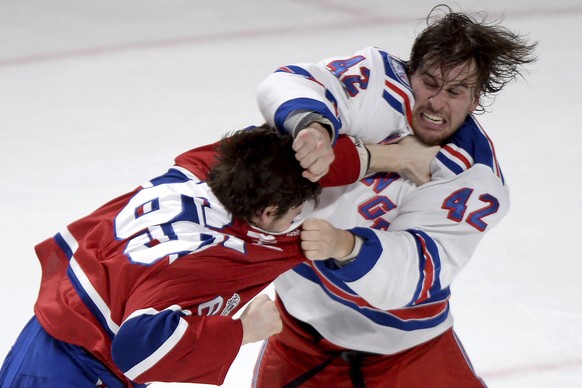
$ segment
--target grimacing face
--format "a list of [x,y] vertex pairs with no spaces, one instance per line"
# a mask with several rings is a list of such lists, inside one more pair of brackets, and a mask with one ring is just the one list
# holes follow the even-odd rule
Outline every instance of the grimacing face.
[[470,63],[455,66],[443,74],[439,65],[426,68],[421,66],[410,78],[415,101],[412,114],[412,125],[415,135],[424,142],[431,145],[440,145],[462,125],[468,115],[475,110],[479,102],[479,93],[475,81],[475,66],[472,60]]

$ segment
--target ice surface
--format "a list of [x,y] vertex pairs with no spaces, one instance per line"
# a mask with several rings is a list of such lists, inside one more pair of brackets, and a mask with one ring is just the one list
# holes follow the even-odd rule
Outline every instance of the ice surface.
[[[0,3],[0,242],[2,246],[0,280],[0,359],[5,355],[32,312],[40,275],[33,246],[110,199],[166,170],[179,152],[216,140],[226,132],[262,122],[255,103],[255,89],[262,79],[280,65],[351,53],[374,44],[406,59],[413,36],[423,27],[423,17],[436,2],[425,0],[410,2],[387,0],[342,1],[322,0],[239,1],[211,0],[40,1],[7,0]],[[452,311],[456,319],[456,328],[477,370],[491,387],[582,387],[582,304],[579,300],[582,259],[578,244],[582,239],[579,223],[582,218],[582,174],[579,167],[582,132],[576,123],[582,106],[580,63],[582,56],[582,8],[577,1],[492,1],[457,1],[465,10],[485,11],[494,17],[503,17],[506,25],[539,41],[540,58],[523,80],[508,87],[480,120],[493,140],[506,178],[512,189],[512,208],[507,218],[483,240],[472,261],[453,285]],[[242,349],[223,386],[231,388],[249,386],[258,343]],[[180,385],[155,383],[153,387]]]

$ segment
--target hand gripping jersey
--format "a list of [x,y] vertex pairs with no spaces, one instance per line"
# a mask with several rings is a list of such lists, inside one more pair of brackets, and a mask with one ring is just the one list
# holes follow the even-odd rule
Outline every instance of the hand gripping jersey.
[[184,153],[176,159],[176,165],[165,174],[130,192],[111,201],[36,247],[36,251],[43,270],[40,292],[35,308],[35,314],[46,331],[57,339],[84,347],[128,385],[153,381],[192,382],[221,384],[240,347],[242,339],[242,323],[230,317],[279,274],[303,261],[296,229],[282,235],[271,235],[233,219],[217,200],[204,181],[214,157],[215,144]]
[[[444,145],[431,165],[433,181],[418,187],[396,173],[377,174],[348,186],[324,189],[317,209],[304,209],[304,216],[327,219],[336,227],[350,230],[363,239],[363,246],[355,260],[341,269],[330,260],[301,264],[276,279],[275,289],[290,314],[311,325],[327,339],[341,347],[379,354],[393,354],[427,341],[442,333],[453,325],[449,307],[450,285],[457,274],[466,265],[483,235],[498,223],[508,210],[509,196],[490,139],[471,115],[448,143]],[[336,133],[350,133],[367,142],[389,140],[408,133],[413,99],[404,63],[377,48],[366,48],[347,58],[331,58],[316,64],[305,64],[283,67],[266,79],[259,88],[259,104],[266,119],[283,131],[293,132],[293,116],[308,111],[316,112],[332,124]]]

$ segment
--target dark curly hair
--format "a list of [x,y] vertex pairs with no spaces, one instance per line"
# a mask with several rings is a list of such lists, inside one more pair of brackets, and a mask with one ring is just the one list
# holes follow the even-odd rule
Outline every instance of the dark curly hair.
[[293,138],[289,135],[283,135],[265,124],[258,127],[233,132],[222,139],[219,144],[216,157],[216,162],[209,172],[207,183],[216,197],[233,216],[250,223],[253,217],[259,215],[267,206],[276,205],[275,217],[280,217],[289,210],[299,206],[308,200],[317,200],[321,188],[319,184],[302,177],[303,170],[296,158],[292,146]]
[[[473,17],[465,13],[453,12],[449,6],[441,4],[434,7],[426,18],[427,26],[416,38],[413,45],[408,63],[409,75],[437,66],[441,68],[442,74],[459,65],[467,64],[473,59],[476,66],[476,86],[482,97],[491,98],[517,77],[521,75],[521,67],[536,60],[534,53],[537,43],[529,44],[524,36],[516,34],[501,26],[497,22],[487,23],[483,20],[478,21]],[[486,110],[481,101],[477,110],[481,112]]]

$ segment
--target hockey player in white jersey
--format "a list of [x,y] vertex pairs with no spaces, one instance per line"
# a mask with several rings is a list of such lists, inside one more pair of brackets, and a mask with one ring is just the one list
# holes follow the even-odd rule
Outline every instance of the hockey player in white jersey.
[[[324,189],[318,209],[304,209],[304,214],[329,221],[308,220],[303,224],[302,245],[309,259],[331,258],[302,264],[276,279],[275,286],[284,327],[282,332],[268,339],[257,361],[253,385],[257,387],[477,387],[485,384],[474,372],[454,331],[449,304],[450,284],[470,259],[481,238],[504,217],[509,207],[509,193],[491,141],[472,114],[482,109],[482,98],[495,94],[520,74],[521,66],[535,60],[533,53],[536,44],[528,44],[523,37],[504,28],[443,7],[430,12],[428,26],[415,40],[409,61],[404,62],[377,48],[366,48],[348,57],[327,59],[317,64],[303,64],[281,67],[261,84],[258,97],[263,116],[280,130],[294,134],[296,155],[311,180],[324,175],[334,154],[331,146],[339,133],[352,135],[367,143],[392,143],[412,133],[425,143],[442,147],[430,165],[431,181],[427,183],[396,173],[375,173],[350,186]],[[382,162],[373,151],[369,166],[376,169]],[[441,18],[432,19],[442,9]],[[344,250],[346,240],[352,250]]]

